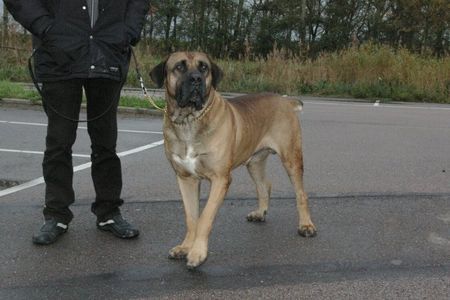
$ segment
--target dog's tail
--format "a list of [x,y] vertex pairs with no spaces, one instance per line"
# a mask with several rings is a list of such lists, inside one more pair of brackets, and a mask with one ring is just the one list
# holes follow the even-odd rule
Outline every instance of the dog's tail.
[[303,109],[303,103],[300,99],[299,97],[293,97],[285,95],[281,96],[284,98],[286,98],[291,101],[291,102],[294,106],[294,109],[297,111],[302,111]]

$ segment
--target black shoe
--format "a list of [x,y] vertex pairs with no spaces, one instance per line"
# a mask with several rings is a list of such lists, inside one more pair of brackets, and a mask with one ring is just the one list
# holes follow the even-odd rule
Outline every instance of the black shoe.
[[48,245],[53,243],[57,241],[59,237],[60,236],[66,232],[68,228],[68,226],[69,225],[58,222],[54,219],[48,219],[41,228],[39,232],[35,235],[33,236],[32,240],[34,244],[41,245]]
[[97,221],[97,228],[103,231],[109,231],[115,236],[119,238],[126,239],[136,238],[139,234],[139,230],[135,228],[125,220],[124,220],[120,214],[115,216],[102,222]]

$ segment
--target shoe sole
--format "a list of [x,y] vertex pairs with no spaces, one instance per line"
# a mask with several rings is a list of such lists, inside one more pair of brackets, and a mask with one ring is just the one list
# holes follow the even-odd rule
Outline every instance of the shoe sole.
[[67,231],[67,230],[56,236],[54,240],[46,242],[41,241],[37,239],[33,236],[32,239],[33,244],[40,246],[43,246],[50,245],[58,241],[62,235],[64,235]]
[[111,227],[109,226],[101,226],[97,225],[97,228],[101,231],[105,232],[109,232],[111,233],[116,237],[123,239],[133,239],[138,237],[139,236],[139,232],[136,234],[132,236],[126,236],[122,235]]

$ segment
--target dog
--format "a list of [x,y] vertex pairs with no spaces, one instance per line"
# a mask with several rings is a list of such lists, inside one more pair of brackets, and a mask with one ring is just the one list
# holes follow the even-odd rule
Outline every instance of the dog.
[[[271,183],[266,179],[265,172],[266,161],[269,154],[278,154],[295,189],[299,219],[298,233],[304,237],[312,237],[316,235],[316,229],[310,217],[307,195],[303,186],[303,162],[301,129],[297,111],[302,109],[303,103],[296,99],[268,93],[242,96],[226,101],[216,90],[223,75],[222,71],[206,54],[198,52],[175,52],[151,70],[150,76],[159,88],[165,86],[166,108],[163,126],[165,153],[175,172],[184,205],[187,231],[183,242],[169,251],[169,258],[178,259],[187,258],[187,268],[192,269],[201,265],[207,258],[209,236],[214,219],[223,201],[231,181],[231,170],[245,164],[256,187],[258,202],[258,208],[247,215],[247,220],[251,222],[264,222],[268,211]],[[202,179],[210,180],[211,188],[206,205],[200,215],[199,208],[199,199],[200,183]]]

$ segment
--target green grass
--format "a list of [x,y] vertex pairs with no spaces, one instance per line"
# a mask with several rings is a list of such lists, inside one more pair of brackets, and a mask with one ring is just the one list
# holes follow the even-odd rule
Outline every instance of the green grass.
[[[156,109],[147,99],[139,97],[129,96],[122,96],[119,103],[119,106],[138,108],[149,109]],[[165,101],[159,98],[155,98],[153,99],[157,106],[161,108],[165,108]]]
[[19,84],[10,82],[8,81],[0,81],[0,99],[5,98],[12,98],[27,99],[32,101],[36,101],[40,100],[40,96],[37,92],[30,90],[26,89]]
[[29,75],[27,67],[19,65],[3,64],[0,68],[0,80],[3,81],[24,82],[29,82],[30,80],[30,75]]
[[[29,100],[33,103],[41,103],[41,96],[37,92],[33,90],[29,90],[24,88],[21,84],[2,80],[4,81],[0,81],[0,99],[7,98],[12,98]],[[130,96],[122,96],[119,102],[119,106],[139,108],[146,109],[154,109],[155,107],[146,99],[142,97]],[[164,99],[158,98],[154,98],[154,101],[158,107],[163,108],[165,107],[165,103]]]

